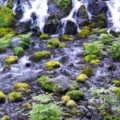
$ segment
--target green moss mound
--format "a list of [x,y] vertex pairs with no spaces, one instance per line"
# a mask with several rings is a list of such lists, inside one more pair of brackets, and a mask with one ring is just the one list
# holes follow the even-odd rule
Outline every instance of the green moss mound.
[[47,39],[51,36],[48,34],[42,34],[41,36],[40,34],[40,39]]
[[6,115],[4,115],[1,120],[10,120],[10,117]]
[[14,55],[18,56],[22,56],[24,53],[24,49],[21,47],[15,47],[13,50]]
[[0,28],[0,37],[2,37],[8,34],[14,34],[14,32],[12,28]]
[[5,95],[1,90],[0,92],[0,103],[4,103],[5,101]]
[[14,25],[15,19],[14,21],[14,16],[12,10],[7,7],[3,6],[0,6],[0,28],[7,27],[12,27]]

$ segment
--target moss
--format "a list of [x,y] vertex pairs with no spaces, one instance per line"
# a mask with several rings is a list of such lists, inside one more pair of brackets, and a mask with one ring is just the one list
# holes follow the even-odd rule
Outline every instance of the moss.
[[16,56],[9,56],[9,57],[5,59],[5,64],[9,65],[12,64],[17,63],[18,59],[18,57]]
[[62,40],[65,41],[69,41],[73,39],[70,37],[71,36],[66,34],[62,36]]
[[11,9],[12,9],[13,0],[8,0],[7,7]]
[[0,6],[0,28],[7,27],[12,27],[14,24],[14,20],[15,22],[14,17],[12,10],[5,6]]
[[86,67],[82,70],[82,74],[84,74],[88,76],[89,77],[91,77],[93,74],[92,68],[88,67]]
[[92,61],[91,59],[90,64],[97,66],[99,66],[101,64],[100,60],[96,59],[93,60]]
[[0,92],[0,103],[4,103],[5,101],[5,95],[1,90]]
[[76,83],[73,84],[73,89],[76,90],[77,90],[81,87]]
[[31,93],[33,91],[29,88],[31,87],[26,83],[15,83],[14,86],[14,90],[17,92],[22,92],[25,93],[23,92],[27,93]]
[[14,34],[14,32],[12,28],[0,28],[0,37],[2,37],[8,34]]
[[66,95],[64,96],[62,96],[61,100],[63,101],[61,102],[67,103],[70,99],[70,97]]
[[59,68],[60,67],[60,63],[57,61],[48,61],[50,62],[46,62],[45,66],[47,70],[52,70],[56,68]]
[[81,74],[75,79],[79,82],[85,82],[88,78],[85,74]]
[[98,14],[97,18],[98,18],[99,21],[103,21],[106,22],[106,17],[102,14]]
[[84,93],[82,91],[78,90],[72,90],[74,91],[70,91],[65,94],[69,96],[71,96],[69,97],[73,100],[79,100],[84,98]]
[[83,39],[87,38],[90,34],[90,31],[88,29],[84,29],[82,30],[81,31],[81,32],[77,34],[77,38],[79,39]]
[[41,60],[42,59],[47,59],[51,57],[51,53],[48,51],[43,51],[41,52],[37,52],[35,53],[31,56],[31,60],[36,62]]
[[23,110],[31,110],[32,109],[32,105],[29,103],[25,103],[21,106],[25,109]]
[[1,120],[10,120],[10,117],[6,115],[4,115]]
[[42,34],[41,36],[40,34],[40,39],[47,39],[51,36],[48,34]]
[[74,102],[76,101],[70,100],[66,103],[66,105],[67,107],[72,108],[76,108],[77,106],[78,105]]
[[16,92],[11,92],[8,96],[9,101],[14,103],[15,102],[21,102],[23,99],[22,95],[20,94],[22,93]]
[[65,43],[61,42],[60,42],[58,38],[54,38],[50,39],[47,43],[47,47],[50,48],[63,48],[67,45]]
[[95,55],[88,55],[84,57],[84,61],[86,62],[90,62],[92,60],[96,59],[98,57]]
[[113,80],[113,84],[114,84],[118,87],[120,87],[120,81],[118,80]]
[[24,49],[21,47],[17,47],[13,49],[13,51],[14,55],[19,56],[23,55],[24,53]]

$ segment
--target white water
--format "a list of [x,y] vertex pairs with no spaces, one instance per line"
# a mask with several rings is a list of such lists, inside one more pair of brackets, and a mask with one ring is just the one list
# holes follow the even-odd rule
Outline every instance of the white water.
[[111,29],[117,32],[120,31],[120,0],[111,0],[106,2],[109,9],[108,14],[108,19],[109,21],[112,25],[110,29]]
[[[35,13],[37,18],[35,22],[36,22],[35,25],[38,26],[39,26],[40,31],[43,32],[43,28],[45,24],[45,21],[48,16],[48,4],[47,6],[48,0],[29,0],[29,3],[27,2],[22,3],[23,11],[24,11],[23,16],[23,18],[19,21],[21,22],[25,22],[29,20],[31,20],[32,24],[34,22],[32,18],[31,17],[32,13]],[[15,5],[13,8],[13,12],[16,8],[16,7]]]

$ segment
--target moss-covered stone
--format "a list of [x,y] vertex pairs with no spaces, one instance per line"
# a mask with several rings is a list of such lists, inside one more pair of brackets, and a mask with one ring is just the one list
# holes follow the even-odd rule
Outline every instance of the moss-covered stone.
[[47,43],[47,47],[50,48],[62,48],[66,46],[66,44],[62,42],[60,42],[58,38],[54,38],[50,39]]
[[70,91],[65,94],[69,96],[71,96],[69,97],[73,100],[79,100],[84,98],[84,93],[82,91],[78,90],[72,90],[74,91]]
[[76,105],[75,101],[71,100],[69,100],[66,104],[67,107],[72,108],[73,108],[77,107],[77,103]]
[[101,64],[100,60],[96,59],[93,60],[92,61],[91,59],[90,64],[97,66],[99,66]]
[[4,103],[5,101],[5,95],[1,90],[0,92],[0,103]]
[[10,117],[6,115],[4,115],[1,120],[10,120]]
[[15,22],[14,17],[12,10],[5,6],[0,6],[0,28],[8,27],[12,27],[14,24],[14,20]]
[[8,65],[12,64],[17,63],[18,59],[18,57],[16,56],[9,56],[9,57],[5,59],[5,64]]
[[91,77],[93,74],[92,68],[88,67],[86,67],[82,70],[82,74],[84,74],[88,76],[89,77]]
[[64,41],[69,41],[73,39],[69,36],[71,35],[64,34],[62,37],[63,42]]
[[90,62],[92,60],[96,59],[98,57],[95,55],[88,55],[84,57],[84,61],[86,62]]
[[61,100],[63,101],[61,102],[67,103],[70,99],[70,97],[66,95],[64,96],[62,96]]
[[77,76],[76,80],[79,82],[84,82],[88,79],[87,75],[83,74],[79,74],[81,75]]
[[29,88],[31,87],[26,83],[15,83],[14,86],[14,90],[17,92],[27,93],[31,93],[33,91]]
[[14,34],[14,32],[12,28],[0,28],[0,37],[2,37],[8,34]]
[[90,34],[90,31],[88,29],[84,29],[82,30],[81,31],[81,32],[77,34],[77,38],[79,39],[83,39],[87,38]]
[[40,34],[40,39],[46,39],[50,38],[50,35],[48,34],[42,34],[41,36]]
[[113,80],[113,84],[114,84],[118,87],[120,87],[120,80]]
[[47,70],[52,70],[56,68],[59,68],[60,67],[60,63],[57,61],[48,61],[50,62],[46,62],[45,66]]
[[13,50],[14,55],[18,56],[22,56],[24,53],[24,49],[21,47],[15,47]]
[[12,92],[8,95],[8,99],[9,101],[14,103],[15,102],[21,102],[23,99],[22,95],[20,94],[22,93],[16,92]]
[[33,54],[30,58],[31,60],[36,62],[41,60],[42,59],[47,59],[51,57],[51,53],[48,51],[44,51],[40,52],[37,52]]

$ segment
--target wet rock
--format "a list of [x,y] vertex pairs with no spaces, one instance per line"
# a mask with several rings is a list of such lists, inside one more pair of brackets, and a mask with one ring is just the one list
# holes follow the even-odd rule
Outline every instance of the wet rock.
[[22,38],[14,37],[11,41],[11,46],[12,48],[20,46],[21,42],[22,42]]
[[44,31],[45,33],[54,34],[57,32],[59,25],[59,20],[57,15],[53,14],[51,14],[47,19],[44,27]]

